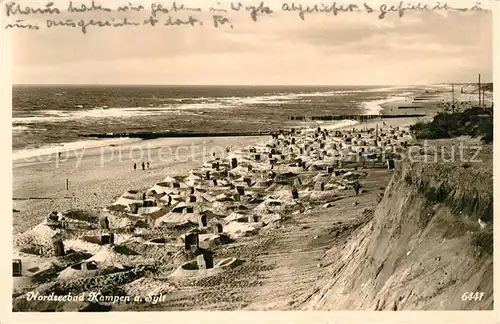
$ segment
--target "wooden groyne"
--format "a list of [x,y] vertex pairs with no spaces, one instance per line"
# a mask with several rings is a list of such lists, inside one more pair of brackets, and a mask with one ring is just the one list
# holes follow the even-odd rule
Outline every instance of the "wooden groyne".
[[66,199],[74,199],[74,197],[69,196],[66,196],[62,197],[13,197],[12,200],[49,200]]
[[[183,132],[179,131],[171,132],[134,132],[100,133],[96,133],[80,134],[79,137],[106,138],[135,138],[144,139],[171,138],[200,137],[225,137],[248,136],[272,136],[280,132],[276,130],[270,130],[268,131],[258,131],[236,132]],[[382,118],[380,119],[393,118],[422,117],[426,114],[392,114],[390,115],[340,115],[318,116],[292,116],[288,119],[297,121],[304,120],[322,121],[327,120],[353,120],[361,122],[373,119]]]
[[[382,115],[334,115],[312,116],[290,116],[290,120],[331,120],[348,120],[363,121],[380,118],[382,119],[389,118],[401,118],[416,117],[420,117],[427,116],[424,114],[386,114]],[[418,107],[410,107],[413,108],[420,108]]]
[[393,115],[383,115],[382,117],[383,119],[390,118],[409,118],[422,117],[429,116],[426,114],[395,114]]
[[258,132],[252,131],[254,132],[131,132],[109,133],[98,133],[80,134],[79,137],[107,138],[133,138],[146,139],[167,138],[196,137],[224,137],[247,136],[269,136],[277,132],[268,131],[264,131]]
[[379,118],[382,116],[380,115],[324,115],[322,116],[292,116],[291,115],[290,120],[355,120],[362,121],[372,119]]

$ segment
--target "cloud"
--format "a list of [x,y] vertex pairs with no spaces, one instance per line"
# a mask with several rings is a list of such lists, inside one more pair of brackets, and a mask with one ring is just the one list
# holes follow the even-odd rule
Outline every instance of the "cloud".
[[203,84],[363,84],[416,83],[419,79],[440,83],[443,79],[468,81],[479,71],[487,78],[492,75],[492,12],[470,14],[449,11],[446,15],[430,12],[410,12],[400,19],[395,13],[379,20],[375,14],[359,13],[332,15],[308,15],[303,22],[295,13],[287,14],[277,11],[271,17],[259,16],[257,22],[251,21],[248,11],[230,15],[235,28],[187,27],[137,27],[107,28],[90,27],[86,36],[75,28],[43,29],[36,32],[20,31],[13,32],[14,83],[133,83],[158,84],[186,83]]

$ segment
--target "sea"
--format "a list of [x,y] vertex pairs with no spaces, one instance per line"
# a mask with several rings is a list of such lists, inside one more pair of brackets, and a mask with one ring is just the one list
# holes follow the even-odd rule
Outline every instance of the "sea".
[[208,132],[239,131],[267,131],[295,125],[297,121],[290,120],[290,116],[377,114],[381,112],[380,104],[410,96],[420,89],[414,87],[392,86],[325,86],[321,87],[305,86],[114,86],[93,85],[91,86],[69,85],[15,85],[13,89],[12,120],[13,144],[13,160],[43,153],[49,154],[53,152],[75,148],[107,145],[112,141],[126,141],[128,138],[114,139],[96,139],[80,136],[85,134],[98,133],[152,131],[185,131]]

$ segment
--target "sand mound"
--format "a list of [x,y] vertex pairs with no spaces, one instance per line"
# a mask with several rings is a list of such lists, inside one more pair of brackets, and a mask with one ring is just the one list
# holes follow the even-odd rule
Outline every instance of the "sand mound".
[[35,281],[32,277],[28,276],[21,276],[19,277],[14,277],[12,278],[13,288],[13,295],[17,294],[24,290],[24,289],[32,286],[35,285]]
[[169,184],[176,183],[180,182],[178,180],[172,177],[168,176],[162,180],[162,183],[167,183]]
[[62,216],[69,222],[77,221],[91,223],[97,223],[99,218],[99,213],[98,213],[91,211],[73,209],[68,211],[64,212]]
[[122,288],[126,295],[131,296],[139,296],[143,297],[150,296],[157,296],[161,294],[167,294],[174,291],[178,290],[175,285],[173,285],[167,281],[150,278],[143,277],[122,286]]
[[268,224],[280,221],[284,217],[278,213],[274,213],[276,214],[270,214],[262,216],[261,220],[264,225],[268,225]]
[[205,277],[210,276],[221,273],[228,269],[234,268],[240,265],[242,261],[235,258],[230,257],[222,260],[216,264],[213,268],[199,270],[196,260],[186,262],[177,268],[169,277],[172,278],[176,278],[180,279],[182,278]]
[[[104,269],[101,269],[101,264],[96,264],[94,269],[89,270],[85,269],[83,263],[79,263],[65,269],[59,273],[57,279],[62,280],[73,280],[79,278],[83,278],[92,277],[104,274]],[[94,264],[89,262],[88,264]]]
[[82,239],[69,239],[64,241],[65,250],[66,249],[71,249],[75,251],[84,251],[88,252],[92,254],[97,253],[101,248],[102,247],[98,244],[88,242]]
[[180,279],[183,278],[202,277],[211,276],[222,272],[224,268],[213,268],[201,270],[198,267],[197,262],[195,259],[194,261],[190,261],[183,264],[176,269],[169,277],[172,278],[176,278]]
[[[92,254],[96,254],[103,250],[110,250],[113,248],[109,245],[100,245],[100,243],[95,243],[87,241],[81,238],[76,239],[68,239],[64,241],[65,249],[70,249],[76,251],[84,251],[88,252]],[[139,242],[144,241],[140,237],[136,237],[130,234],[118,234],[114,233],[114,245],[121,245]],[[86,236],[92,238],[96,242],[100,242],[100,234],[95,234],[97,235]]]
[[198,223],[200,217],[200,213],[184,213],[170,212],[165,215],[155,220],[155,227],[159,227],[164,225],[173,224],[179,224],[187,222],[196,223]]
[[135,221],[129,218],[121,216],[110,214],[105,215],[108,217],[109,223],[110,228],[125,228],[130,227],[134,225]]
[[36,226],[31,230],[31,234],[38,237],[42,239],[49,239],[62,235],[63,231],[60,229],[55,229],[48,226],[42,223]]
[[239,165],[235,168],[230,170],[229,173],[233,175],[242,176],[246,176],[249,172],[247,167],[244,167],[240,165]]
[[128,208],[130,204],[137,203],[142,203],[142,196],[141,199],[134,199],[122,197],[119,197],[115,202],[110,205],[110,207],[115,206],[123,206],[127,208]]
[[91,261],[95,261],[102,264],[112,264],[119,260],[119,256],[114,251],[114,250],[109,247],[106,246],[101,249],[95,254],[90,258],[87,260]]
[[142,215],[151,214],[155,213],[161,210],[163,208],[160,206],[156,206],[152,207],[139,207],[137,213],[138,215]]
[[263,215],[269,213],[273,213],[283,211],[285,204],[282,200],[268,198],[263,201],[263,202],[253,209],[253,212],[257,214],[261,214]]
[[123,194],[122,195],[121,197],[125,199],[138,200],[142,200],[142,193],[137,190],[129,190]]
[[167,194],[173,191],[173,188],[169,187],[166,183],[158,183],[156,184],[147,191],[153,191],[157,193],[155,194]]
[[36,283],[37,279],[45,278],[49,275],[56,273],[56,268],[51,260],[46,258],[42,258],[37,256],[18,252],[15,251],[13,254],[13,259],[21,259],[21,276],[17,277],[13,277],[13,286],[15,291],[21,290]]
[[235,222],[231,222],[225,226],[224,227],[224,231],[230,238],[235,239],[242,237],[254,235],[258,233],[259,229],[263,226],[262,223],[254,222],[256,223],[245,223]]
[[109,267],[113,267],[117,269],[124,269],[128,266],[132,266],[138,264],[152,263],[148,258],[147,260],[138,253],[128,247],[124,245],[119,245],[111,246],[107,245],[102,247],[101,249],[86,261],[94,261],[99,264],[101,268]]
[[350,181],[359,179],[364,178],[368,175],[367,174],[366,172],[354,171],[350,171],[345,173],[342,175],[342,178]]
[[43,223],[36,226],[32,229],[14,236],[13,243],[14,246],[17,250],[35,254],[45,253],[47,249],[51,249],[53,240],[58,238],[65,239],[68,235],[66,231],[59,229],[55,229],[45,225]]
[[227,223],[234,222],[232,221],[241,222],[246,222],[248,218],[248,215],[247,215],[234,212],[227,217],[223,220]]

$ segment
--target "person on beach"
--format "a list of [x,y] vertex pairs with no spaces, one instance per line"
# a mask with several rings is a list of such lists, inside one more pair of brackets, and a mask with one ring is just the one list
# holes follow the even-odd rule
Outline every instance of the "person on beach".
[[147,169],[151,168],[150,167],[150,162],[147,162]]
[[133,166],[135,172],[136,168],[137,170],[137,166],[135,162]]
[[145,170],[145,164],[146,163],[142,162],[142,170]]
[[357,197],[361,188],[361,186],[359,182],[357,181],[353,184],[353,188],[355,192],[355,193]]

